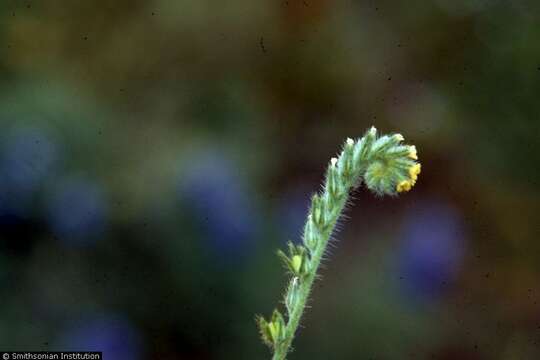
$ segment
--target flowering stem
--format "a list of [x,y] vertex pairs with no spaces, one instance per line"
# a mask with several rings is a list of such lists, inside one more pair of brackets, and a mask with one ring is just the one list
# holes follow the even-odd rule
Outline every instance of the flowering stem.
[[[313,270],[306,274],[298,289],[298,299],[294,306],[289,314],[289,318],[286,326],[284,340],[275,348],[272,360],[285,360],[299,324],[311,291],[312,286],[315,279],[322,258],[338,218],[336,215],[329,223],[329,228],[325,233],[320,235],[321,243],[311,255],[311,262]],[[336,214],[341,214],[341,213],[346,203],[347,196],[342,196],[338,204],[336,204]]]
[[339,157],[331,159],[326,175],[324,191],[313,196],[303,235],[303,245],[296,245],[289,243],[289,254],[278,251],[279,256],[292,276],[286,292],[284,301],[288,315],[287,322],[278,310],[274,311],[269,321],[259,315],[257,319],[262,339],[273,351],[273,360],[285,360],[289,352],[316,277],[319,266],[335,227],[347,202],[350,191],[364,181],[369,189],[378,194],[394,195],[399,192],[408,191],[415,183],[420,170],[415,147],[400,144],[403,138],[400,134],[377,137],[375,128],[371,128],[364,137],[355,141],[351,139],[347,140]]

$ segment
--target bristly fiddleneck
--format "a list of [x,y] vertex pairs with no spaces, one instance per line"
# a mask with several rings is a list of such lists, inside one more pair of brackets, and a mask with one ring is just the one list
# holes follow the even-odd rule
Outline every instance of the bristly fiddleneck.
[[273,360],[284,360],[289,352],[319,267],[320,262],[336,224],[343,211],[351,190],[359,186],[363,181],[367,187],[377,195],[389,195],[394,196],[399,193],[408,191],[415,185],[422,166],[418,163],[417,151],[415,145],[403,145],[404,137],[400,134],[377,136],[377,131],[373,126],[362,138],[355,140],[348,138],[343,146],[341,154],[336,158],[331,158],[326,174],[323,192],[313,195],[310,208],[304,229],[302,245],[288,244],[288,254],[280,250],[278,254],[291,277],[285,293],[284,300],[287,313],[286,319],[277,308],[268,321],[262,316],[256,317],[262,339],[273,351]]

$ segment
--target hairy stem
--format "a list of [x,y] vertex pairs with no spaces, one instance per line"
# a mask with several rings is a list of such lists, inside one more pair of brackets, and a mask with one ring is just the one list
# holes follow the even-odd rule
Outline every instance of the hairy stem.
[[[319,266],[322,258],[326,250],[327,245],[340,215],[331,220],[329,228],[321,237],[321,244],[314,251],[311,258],[312,270],[308,273],[300,284],[299,289],[299,298],[294,307],[289,314],[289,319],[286,326],[284,340],[275,349],[272,360],[285,360],[290,348],[302,316],[311,291],[312,286],[316,278]],[[347,200],[347,196],[342,196],[342,200],[336,205],[338,209],[337,214],[340,214],[345,206]]]

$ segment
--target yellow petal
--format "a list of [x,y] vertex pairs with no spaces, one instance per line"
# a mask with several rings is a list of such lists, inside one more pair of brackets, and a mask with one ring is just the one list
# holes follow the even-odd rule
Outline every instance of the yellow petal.
[[411,188],[411,182],[407,180],[404,180],[397,184],[396,190],[399,192],[405,192],[410,190]]
[[421,165],[422,164],[418,163],[409,168],[409,174],[411,178],[412,179],[416,180],[417,179],[417,175],[420,174],[421,170]]

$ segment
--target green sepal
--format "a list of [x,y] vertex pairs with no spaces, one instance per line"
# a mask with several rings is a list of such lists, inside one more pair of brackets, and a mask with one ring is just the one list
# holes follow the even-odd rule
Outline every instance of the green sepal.
[[300,245],[295,245],[289,241],[288,246],[289,255],[285,254],[282,250],[278,250],[277,254],[279,258],[283,261],[285,267],[295,276],[299,277],[304,275],[308,272],[309,268],[309,257],[308,250],[304,246]]
[[285,304],[289,315],[289,317],[295,307],[297,300],[298,302],[299,294],[298,295],[300,280],[299,278],[295,276],[291,280],[288,286],[287,291],[285,297]]
[[354,159],[357,161],[365,161],[372,153],[372,147],[374,143],[376,140],[377,134],[377,130],[373,127],[367,131],[363,139],[359,144],[361,147],[358,159]]
[[283,317],[281,313],[276,309],[273,313],[271,322],[268,324],[269,332],[273,341],[274,345],[278,344],[282,339],[284,335],[285,331],[285,322]]
[[307,249],[312,253],[315,251],[319,243],[319,234],[316,227],[313,222],[312,216],[313,215],[309,214],[304,229],[303,242]]
[[271,348],[275,347],[274,346],[274,343],[268,326],[269,324],[263,316],[257,314],[256,318],[256,322],[259,329],[260,335],[262,340],[264,344]]
[[282,340],[285,334],[285,330],[286,326],[285,321],[281,313],[276,309],[273,313],[270,321],[268,321],[262,316],[256,316],[256,322],[258,326],[263,342],[268,346],[274,349],[278,343]]

